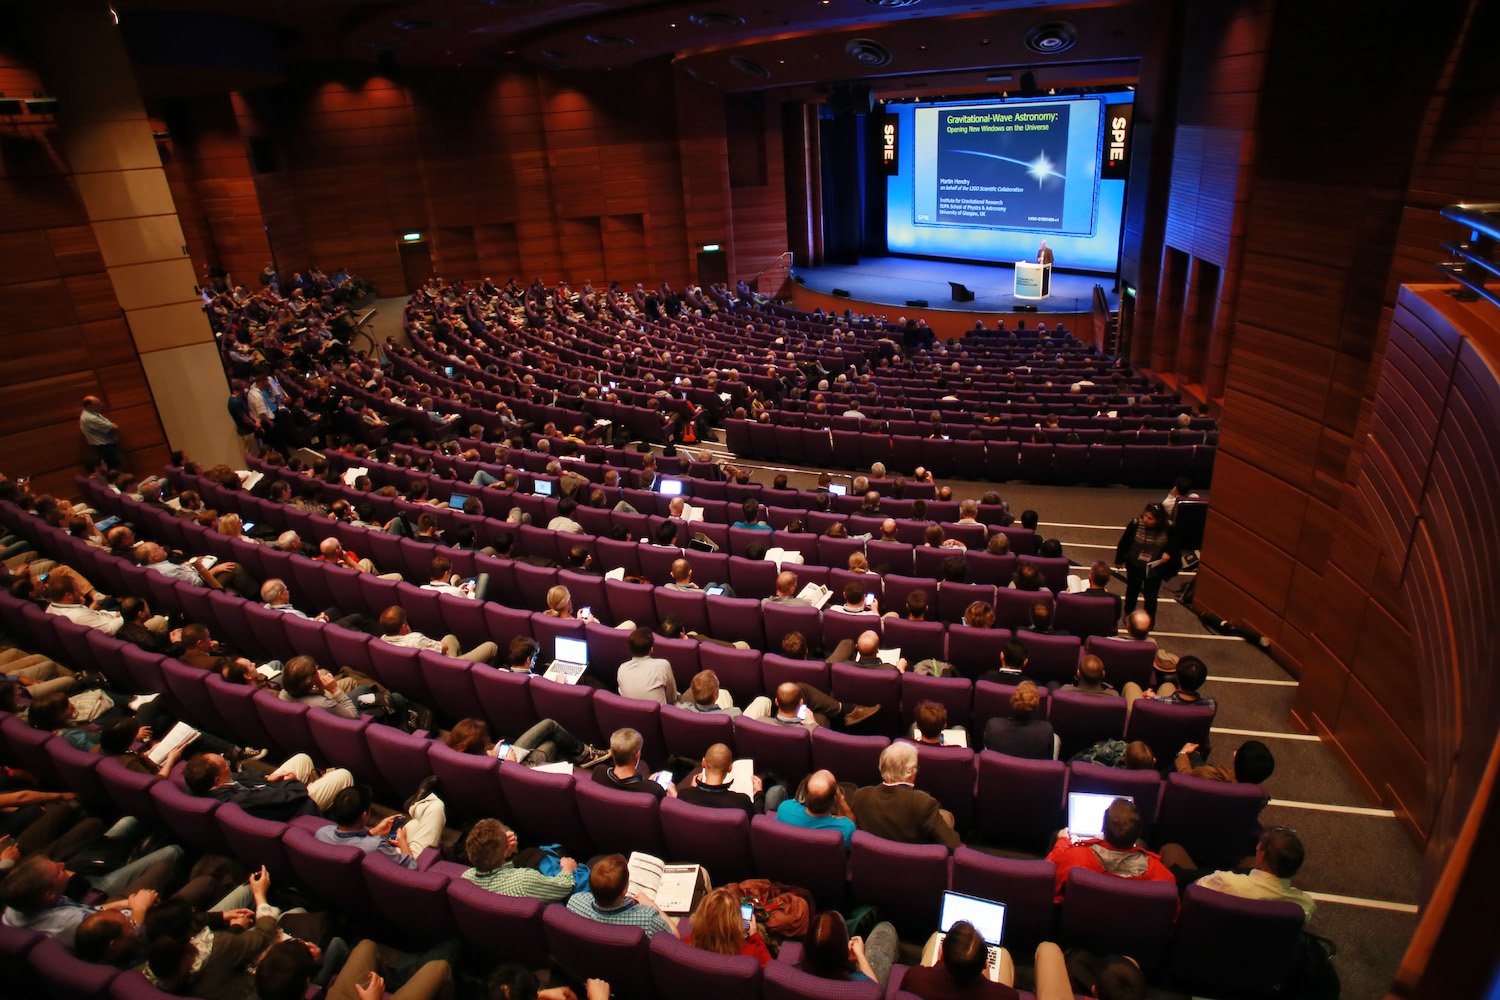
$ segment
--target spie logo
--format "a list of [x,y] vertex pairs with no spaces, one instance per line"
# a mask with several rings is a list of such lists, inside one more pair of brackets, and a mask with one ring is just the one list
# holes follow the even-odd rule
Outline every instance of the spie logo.
[[880,131],[881,161],[886,175],[895,175],[899,172],[898,159],[898,118],[894,115],[886,115],[881,122]]
[[1109,158],[1112,163],[1118,163],[1125,158],[1126,140],[1129,119],[1122,115],[1112,118],[1110,125],[1110,133]]

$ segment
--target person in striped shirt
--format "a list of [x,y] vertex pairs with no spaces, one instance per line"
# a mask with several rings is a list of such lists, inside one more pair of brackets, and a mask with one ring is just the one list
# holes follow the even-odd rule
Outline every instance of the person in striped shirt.
[[548,876],[533,868],[517,866],[514,861],[518,841],[513,831],[499,820],[485,819],[476,823],[466,837],[465,846],[472,867],[463,873],[463,877],[484,889],[498,894],[533,898],[549,902],[565,900],[574,893],[576,862],[567,856],[561,859],[559,873]]

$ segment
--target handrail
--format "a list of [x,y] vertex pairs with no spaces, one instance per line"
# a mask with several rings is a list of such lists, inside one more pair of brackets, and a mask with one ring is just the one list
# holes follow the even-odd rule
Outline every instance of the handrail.
[[794,264],[794,251],[788,250],[781,253],[763,268],[756,273],[753,280],[758,281],[765,273],[778,266],[785,260],[785,265],[789,270]]
[[1459,204],[1443,207],[1441,216],[1470,229],[1470,240],[1464,243],[1442,243],[1444,247],[1456,260],[1435,264],[1437,269],[1464,287],[1454,294],[1462,301],[1475,301],[1481,297],[1496,305],[1500,305],[1500,291],[1491,290],[1484,285],[1488,277],[1500,278],[1500,268],[1493,260],[1497,241],[1500,237],[1500,203]]

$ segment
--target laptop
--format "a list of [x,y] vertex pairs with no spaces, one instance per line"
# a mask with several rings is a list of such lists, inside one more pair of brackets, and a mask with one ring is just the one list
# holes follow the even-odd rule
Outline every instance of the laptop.
[[828,487],[830,494],[843,496],[848,494],[848,488],[846,485],[838,483],[830,483]]
[[939,949],[947,933],[957,921],[968,921],[988,946],[987,973],[992,980],[999,981],[1000,947],[1002,942],[1006,904],[950,891],[944,891],[939,924]]
[[554,659],[548,669],[543,675],[544,679],[567,684],[576,684],[587,668],[588,660],[588,651],[586,641],[581,639],[557,637],[555,641]]
[[673,479],[663,478],[659,481],[659,494],[666,496],[681,496],[683,493],[683,485],[682,481]]
[[1103,838],[1104,816],[1108,808],[1116,799],[1121,798],[1134,804],[1132,796],[1103,793],[1069,792],[1068,797],[1068,831],[1073,844],[1086,840]]
[[553,484],[550,480],[544,479],[537,479],[533,481],[533,493],[538,496],[549,497],[553,496]]
[[460,493],[452,493],[450,497],[448,505],[450,509],[462,511],[469,498],[467,495]]

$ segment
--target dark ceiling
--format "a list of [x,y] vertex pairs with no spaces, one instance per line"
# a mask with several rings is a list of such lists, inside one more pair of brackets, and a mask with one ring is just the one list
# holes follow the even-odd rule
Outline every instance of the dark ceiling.
[[562,70],[605,73],[651,59],[669,58],[691,76],[727,91],[810,87],[838,80],[869,79],[881,94],[972,88],[1013,89],[1024,71],[1032,70],[1040,88],[1131,83],[1166,0],[1073,4],[1033,0],[758,0],[751,2],[600,0],[268,0],[230,5],[199,0],[113,0],[148,89],[163,94],[177,88],[200,91],[210,80],[241,88],[264,85],[299,64],[355,61],[407,67],[475,67],[521,61]]

